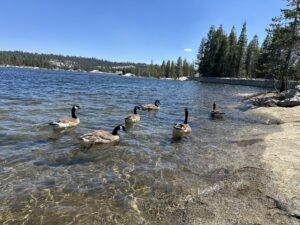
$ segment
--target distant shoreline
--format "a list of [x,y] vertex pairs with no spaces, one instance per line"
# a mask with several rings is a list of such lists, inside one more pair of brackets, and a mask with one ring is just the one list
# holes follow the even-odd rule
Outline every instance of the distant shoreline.
[[188,77],[183,76],[176,79],[172,78],[158,77],[152,77],[154,76],[147,77],[129,73],[125,74],[124,75],[119,72],[121,71],[113,72],[105,72],[97,70],[90,71],[80,70],[76,70],[68,69],[68,70],[60,68],[53,68],[55,69],[39,67],[23,66],[4,65],[0,65],[0,68],[11,68],[24,69],[43,70],[59,71],[70,72],[84,73],[101,74],[106,74],[117,75],[123,77],[136,77],[151,78],[155,78],[161,80],[167,80],[188,81],[192,80]]
[[40,67],[24,66],[5,65],[0,65],[0,68],[12,68],[25,69],[42,70],[60,71],[71,72],[86,73],[103,74],[107,74],[120,75],[117,73],[110,72],[94,71],[96,70],[92,71],[78,70],[69,69],[57,68],[46,68]]

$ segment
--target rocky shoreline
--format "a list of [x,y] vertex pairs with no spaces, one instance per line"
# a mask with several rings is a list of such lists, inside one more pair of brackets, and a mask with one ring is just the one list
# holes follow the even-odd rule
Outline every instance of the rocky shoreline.
[[284,93],[274,92],[276,91],[270,92],[253,94],[245,95],[245,102],[247,102],[255,106],[260,107],[278,107],[276,106],[283,107],[289,107],[300,106],[300,84],[293,89],[291,89]]
[[287,213],[290,217],[293,217],[300,222],[300,138],[300,84],[296,88],[288,91],[284,94],[273,92],[245,95],[245,102],[253,105],[246,113],[253,115],[268,118],[264,123],[278,126],[279,131],[269,134],[264,138],[265,148],[261,161],[265,165],[265,169],[270,175],[271,181],[268,188],[271,198],[275,199],[279,208]]

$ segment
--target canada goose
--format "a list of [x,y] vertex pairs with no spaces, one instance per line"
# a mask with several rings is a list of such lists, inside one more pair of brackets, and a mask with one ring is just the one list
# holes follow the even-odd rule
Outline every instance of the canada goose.
[[188,108],[185,108],[185,118],[184,123],[178,123],[174,125],[173,130],[173,136],[180,136],[184,134],[191,133],[192,130],[188,123]]
[[119,141],[120,138],[118,134],[118,132],[121,128],[124,132],[126,130],[124,126],[123,125],[120,125],[116,126],[112,132],[112,133],[102,130],[96,130],[90,133],[85,134],[79,137],[84,143],[89,144],[105,144],[114,142]]
[[219,119],[223,118],[223,115],[226,114],[220,111],[217,111],[216,108],[216,104],[214,103],[213,105],[213,109],[210,114],[213,119]]
[[72,107],[71,114],[72,117],[64,117],[60,118],[57,120],[49,123],[49,125],[51,125],[57,128],[64,128],[73,127],[77,126],[80,122],[79,117],[78,119],[75,113],[75,111],[78,109],[80,109],[80,107],[79,105],[75,105]]
[[161,101],[157,100],[153,103],[155,104],[149,104],[141,105],[142,110],[159,110],[160,108],[160,102]]
[[139,110],[142,109],[138,106],[135,106],[134,109],[133,114],[129,114],[125,119],[125,123],[134,123],[140,121],[140,115],[138,114],[137,113],[138,108]]

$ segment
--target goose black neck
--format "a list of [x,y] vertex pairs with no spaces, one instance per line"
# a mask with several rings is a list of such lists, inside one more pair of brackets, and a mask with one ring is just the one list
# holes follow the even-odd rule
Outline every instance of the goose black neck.
[[213,107],[213,111],[217,110],[216,109],[216,104],[214,102]]
[[72,109],[72,118],[77,119],[77,117],[75,113],[76,110],[74,106]]
[[138,107],[134,107],[134,114],[137,114],[137,111]]
[[155,107],[156,105],[158,108],[159,105],[159,101],[155,101],[154,105],[155,103]]
[[118,135],[118,131],[120,130],[120,126],[117,126],[117,128],[116,126],[112,132],[112,135]]
[[186,109],[185,113],[185,117],[184,124],[187,124],[188,122],[188,111]]

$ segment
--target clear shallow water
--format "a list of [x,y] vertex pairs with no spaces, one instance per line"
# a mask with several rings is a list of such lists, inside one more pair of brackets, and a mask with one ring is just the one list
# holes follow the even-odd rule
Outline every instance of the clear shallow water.
[[[0,69],[0,222],[6,224],[183,224],[187,207],[186,202],[200,195],[205,195],[218,190],[220,184],[239,169],[248,165],[253,165],[254,158],[247,158],[251,145],[240,141],[250,133],[262,133],[258,120],[246,116],[235,108],[242,98],[235,96],[239,92],[254,92],[259,89],[246,87],[206,84],[191,82],[168,81],[146,78],[126,78],[104,74],[100,75],[75,73],[58,71],[18,69]],[[87,149],[80,145],[78,136],[95,129],[104,129],[110,131],[117,125],[124,122],[126,115],[132,112],[134,105],[152,102],[156,99],[161,100],[161,110],[157,112],[140,112],[141,121],[125,133],[120,133],[121,139],[120,144],[97,146]],[[71,106],[76,103],[82,107],[77,113],[82,123],[76,128],[62,132],[53,131],[46,123],[62,116],[69,116]],[[175,122],[183,121],[185,106],[190,109],[190,124],[193,130],[192,134],[179,141],[172,141],[172,126]],[[226,113],[226,119],[217,121],[209,120],[209,113],[214,100]],[[191,215],[211,215],[201,211]]]

